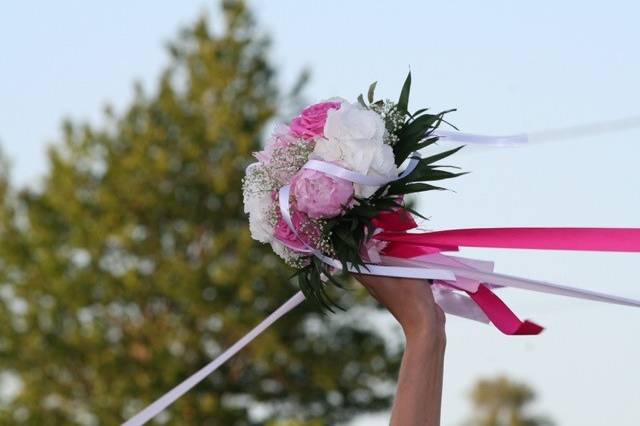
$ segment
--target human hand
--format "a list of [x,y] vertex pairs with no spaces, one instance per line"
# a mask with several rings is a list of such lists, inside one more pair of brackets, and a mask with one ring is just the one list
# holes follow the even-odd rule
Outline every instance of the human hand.
[[388,309],[400,324],[408,341],[416,339],[428,339],[431,343],[445,344],[445,315],[441,308],[435,303],[429,284],[424,280],[358,274],[354,274],[355,278],[362,283],[372,296]]

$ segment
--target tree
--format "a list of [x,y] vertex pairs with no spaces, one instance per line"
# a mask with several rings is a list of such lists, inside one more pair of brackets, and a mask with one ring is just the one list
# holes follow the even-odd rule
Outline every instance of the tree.
[[[259,148],[261,131],[289,98],[278,93],[268,55],[268,42],[258,31],[243,1],[222,2],[222,27],[214,32],[203,17],[169,46],[170,60],[153,95],[138,88],[130,106],[120,114],[108,110],[102,126],[66,122],[62,142],[49,150],[49,170],[37,189],[16,190],[1,178],[0,235],[0,372],[13,375],[21,386],[13,398],[0,404],[0,424],[118,424],[218,355],[297,290],[289,279],[291,272],[270,250],[251,241],[242,207],[240,183],[251,152]],[[387,408],[390,402],[389,384],[394,378],[400,357],[395,349],[386,347],[381,335],[356,323],[323,316],[308,302],[284,318],[232,360],[162,414],[163,423],[205,425],[297,424],[320,425],[346,421],[360,412]],[[356,290],[343,296],[342,304],[348,306],[360,295]]]
[[526,413],[529,405],[535,400],[535,392],[525,384],[512,381],[505,377],[499,377],[494,379],[483,379],[478,381],[470,394],[474,409],[474,414],[467,424],[471,426],[549,426],[554,424],[546,417],[529,415]]

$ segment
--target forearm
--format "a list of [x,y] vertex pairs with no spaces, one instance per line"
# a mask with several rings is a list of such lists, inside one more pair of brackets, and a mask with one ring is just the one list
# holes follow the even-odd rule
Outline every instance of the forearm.
[[435,302],[431,289],[421,280],[382,277],[369,275],[358,275],[356,276],[376,299],[386,306],[402,327],[406,338],[406,347],[400,369],[396,397],[392,411],[391,426],[439,426],[440,420],[445,342],[445,314]]
[[436,336],[427,334],[423,335],[418,334],[407,334],[407,342],[399,373],[398,387],[391,417],[391,426],[440,426],[440,419],[443,377],[445,342],[444,334]]

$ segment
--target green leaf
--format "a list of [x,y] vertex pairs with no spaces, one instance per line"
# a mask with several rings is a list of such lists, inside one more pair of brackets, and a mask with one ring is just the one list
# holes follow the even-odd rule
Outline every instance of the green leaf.
[[431,138],[427,141],[424,140],[428,133],[437,123],[440,115],[424,114],[406,123],[398,133],[397,135],[399,139],[394,148],[394,153],[397,165],[400,165],[411,153],[435,142],[438,138]]
[[419,151],[424,148],[433,144],[438,141],[438,137],[432,137],[425,140],[419,142],[400,144],[394,147],[394,152],[396,163],[398,166],[404,162],[413,152]]
[[424,137],[427,132],[439,119],[439,115],[425,114],[414,119],[403,126],[398,135],[399,137],[403,138],[409,138]]
[[300,289],[308,300],[314,300],[315,296],[312,288],[310,284],[308,274],[308,270],[302,270],[298,275],[298,284]]
[[410,113],[411,118],[414,118],[425,112],[429,110],[429,108],[423,108],[416,111],[411,114]]
[[354,249],[358,249],[358,246],[355,241],[353,234],[347,229],[338,229],[334,231],[334,234],[341,240],[349,247]]
[[415,145],[415,149],[412,151],[418,151],[432,144],[437,142],[439,139],[438,137],[431,137]]
[[374,101],[374,94],[377,83],[378,82],[374,82],[369,86],[368,93],[368,99],[369,103],[373,103]]
[[366,109],[368,109],[368,107],[364,100],[363,96],[364,95],[360,94],[357,99],[358,102]]
[[409,184],[399,185],[396,187],[390,187],[389,192],[390,194],[401,195],[419,192],[423,192],[433,190],[447,190],[444,188],[424,183],[407,183]]
[[439,153],[422,159],[422,161],[426,164],[431,164],[450,156],[454,154],[463,148],[465,146],[459,146],[459,147]]
[[399,99],[397,105],[398,110],[407,114],[408,110],[408,105],[410,92],[411,82],[411,72],[409,72],[404,82]]
[[337,278],[326,269],[328,268],[324,268],[323,270],[323,274],[327,277],[329,281],[337,287],[341,289],[346,289],[346,286],[341,283]]
[[330,303],[329,303],[323,288],[323,283],[320,277],[319,271],[315,268],[313,268],[310,274],[310,283],[314,293],[315,299],[318,301],[322,308],[327,310],[332,313],[334,313]]
[[453,173],[442,170],[431,169],[428,173],[426,173],[418,179],[415,180],[426,181],[431,181],[448,179],[457,177],[462,176],[469,173],[467,172]]

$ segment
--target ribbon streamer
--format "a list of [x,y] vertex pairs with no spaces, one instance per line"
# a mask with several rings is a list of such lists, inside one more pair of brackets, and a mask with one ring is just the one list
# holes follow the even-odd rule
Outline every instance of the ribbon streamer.
[[442,140],[470,144],[480,144],[498,146],[509,146],[527,144],[529,141],[529,136],[526,134],[519,134],[500,136],[492,136],[473,134],[456,131],[450,131],[437,129],[431,133],[431,136],[436,136]]
[[532,143],[541,143],[567,140],[632,130],[640,128],[640,116],[637,115],[615,119],[595,122],[585,124],[560,128],[542,130],[533,132],[500,136],[491,136],[467,133],[458,131],[439,129],[434,130],[430,135],[439,137],[442,141],[493,146],[513,146],[524,145]]
[[487,315],[491,322],[503,333],[509,335],[538,335],[544,328],[528,320],[520,321],[504,302],[500,299],[484,285],[480,285],[477,291],[469,294],[476,303]]
[[153,418],[187,392],[203,380],[243,348],[276,321],[301,303],[305,298],[300,290],[286,302],[248,333],[208,364],[141,411],[129,420],[122,424],[122,426],[139,426],[144,424]]
[[560,228],[538,227],[520,228],[459,229],[421,233],[382,233],[375,236],[376,239],[432,247],[445,247],[456,248],[461,246],[470,247],[522,249],[564,250],[619,252],[640,252],[640,228],[586,228],[566,227]]

